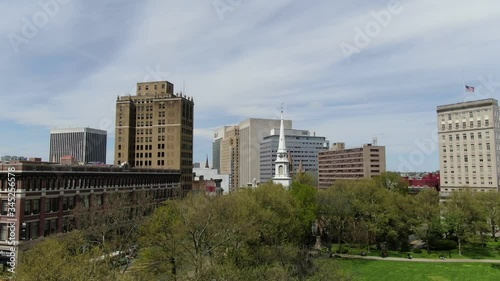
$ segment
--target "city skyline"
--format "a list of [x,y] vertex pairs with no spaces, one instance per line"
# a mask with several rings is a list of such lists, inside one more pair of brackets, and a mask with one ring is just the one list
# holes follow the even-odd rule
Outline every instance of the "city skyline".
[[[363,1],[363,5],[338,1],[321,1],[315,4],[281,0],[270,3],[266,1],[244,1],[224,12],[215,8],[210,1],[187,1],[182,3],[153,1],[148,4],[88,1],[84,3],[68,1],[48,10],[37,3],[0,3],[1,11],[9,11],[0,21],[0,31],[5,35],[0,44],[0,68],[4,74],[0,78],[4,88],[1,94],[0,115],[4,136],[0,142],[0,155],[21,155],[46,159],[49,151],[49,133],[52,128],[77,127],[91,127],[108,131],[107,163],[113,163],[114,154],[115,96],[133,94],[137,82],[168,80],[197,101],[195,120],[194,162],[204,162],[206,154],[211,154],[213,132],[215,128],[249,118],[278,118],[281,102],[286,102],[285,118],[293,120],[295,127],[306,128],[334,142],[341,141],[358,146],[375,137],[387,148],[387,170],[399,170],[411,162],[411,154],[416,152],[424,156],[422,163],[415,161],[411,165],[415,171],[433,171],[439,169],[439,153],[435,139],[433,149],[423,151],[419,145],[438,136],[434,109],[439,105],[492,97],[498,99],[500,74],[496,52],[500,43],[500,36],[494,28],[499,22],[499,3],[492,1],[477,3],[458,3],[450,1],[400,1],[398,7],[389,6],[389,1]],[[374,22],[382,27],[376,36],[369,36],[365,47],[356,44],[355,38],[367,37],[364,30]],[[36,16],[47,14],[47,23],[35,25]],[[464,95],[464,83],[475,88],[475,92]],[[28,37],[22,33],[34,25]]]

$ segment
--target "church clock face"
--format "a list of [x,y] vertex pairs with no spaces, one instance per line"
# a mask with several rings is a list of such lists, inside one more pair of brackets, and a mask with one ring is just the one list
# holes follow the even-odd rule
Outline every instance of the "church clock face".
[[280,153],[279,152],[278,157],[282,158],[286,157],[286,154],[284,153]]

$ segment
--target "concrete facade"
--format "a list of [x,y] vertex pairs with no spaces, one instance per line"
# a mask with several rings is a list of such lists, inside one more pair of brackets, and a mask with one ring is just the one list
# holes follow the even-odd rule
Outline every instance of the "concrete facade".
[[126,162],[132,167],[167,169],[176,169],[181,170],[181,188],[185,192],[191,189],[192,178],[193,150],[194,100],[182,94],[174,94],[174,85],[167,81],[137,83],[137,95],[117,97],[116,110],[115,158],[114,165],[120,165]]
[[[239,186],[245,186],[250,185],[256,180],[260,179],[260,144],[264,137],[268,136],[271,130],[280,127],[280,119],[256,119],[252,118],[244,121],[239,124],[239,135],[240,139],[239,146]],[[292,129],[292,120],[284,120],[284,129]]]
[[377,176],[386,171],[386,155],[384,146],[374,146],[371,144],[367,144],[357,148],[345,149],[345,143],[334,143],[331,150],[319,152],[318,158],[319,170],[319,188],[329,188],[336,180],[343,179],[354,179],[371,178]]
[[438,138],[440,156],[440,191],[442,196],[446,197],[453,191],[471,188],[477,191],[499,191],[500,159],[500,126],[498,101],[494,99],[481,100],[440,106],[437,107]]
[[240,140],[239,135],[239,126],[230,126],[225,128],[225,132],[224,137],[221,141],[220,155],[220,174],[229,174],[229,191],[233,191],[240,187],[239,174],[239,144]]

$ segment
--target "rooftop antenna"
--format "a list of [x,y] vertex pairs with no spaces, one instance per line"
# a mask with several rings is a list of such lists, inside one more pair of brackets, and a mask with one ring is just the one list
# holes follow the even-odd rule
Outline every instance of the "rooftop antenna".
[[181,91],[185,94],[186,94],[185,89],[185,80],[183,80],[183,91]]
[[375,145],[376,146],[378,142],[378,141],[377,137],[374,137],[373,140],[373,145]]

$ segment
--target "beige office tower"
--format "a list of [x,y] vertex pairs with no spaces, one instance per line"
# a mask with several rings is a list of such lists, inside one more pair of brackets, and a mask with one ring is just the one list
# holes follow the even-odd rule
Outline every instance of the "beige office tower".
[[482,100],[445,105],[437,107],[438,139],[440,155],[440,189],[442,197],[447,197],[453,191],[471,188],[477,191],[499,191],[499,169],[498,164],[500,160],[499,136],[500,130],[499,112],[498,101],[490,98]]
[[122,96],[117,98],[116,111],[115,157],[114,164],[119,166],[127,163],[132,167],[170,169],[181,170],[181,187],[184,194],[192,188],[193,141],[194,100],[182,94],[174,94],[174,85],[167,81],[137,83],[137,94],[133,96]]
[[[259,182],[260,178],[260,144],[264,137],[269,136],[271,130],[280,128],[281,119],[256,119],[252,118],[244,121],[239,124],[239,133],[240,137],[239,148],[239,186],[246,186],[254,184],[254,179]],[[284,120],[284,129],[292,129],[292,120]]]
[[224,129],[224,133],[223,137],[220,141],[220,174],[229,174],[230,183],[229,184],[229,192],[233,191],[240,187],[239,182],[239,141],[239,126],[225,126]]

